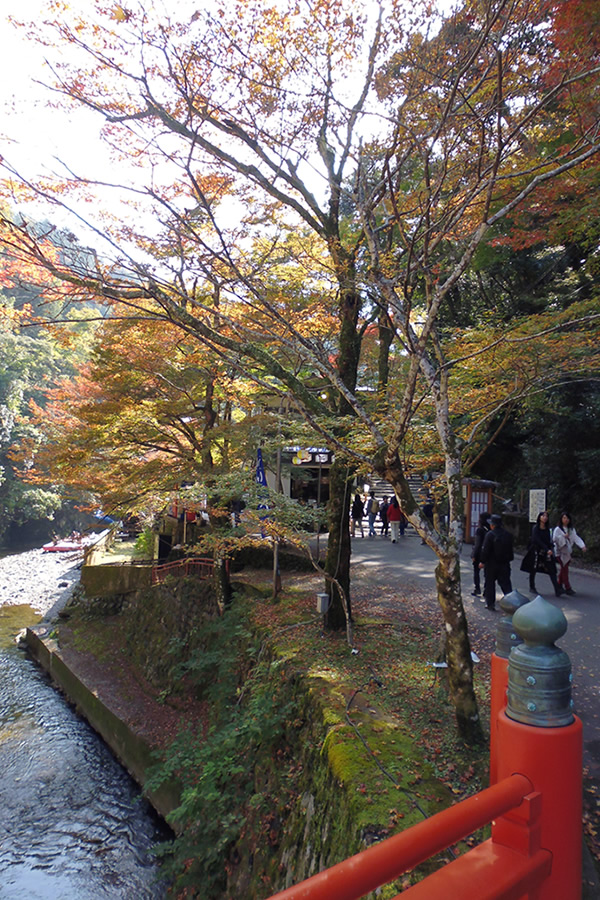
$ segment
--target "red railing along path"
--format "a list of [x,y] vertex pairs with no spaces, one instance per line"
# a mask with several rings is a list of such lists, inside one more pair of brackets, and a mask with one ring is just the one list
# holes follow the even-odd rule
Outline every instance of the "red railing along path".
[[214,561],[210,558],[193,558],[176,561],[171,563],[160,564],[152,567],[152,584],[162,583],[166,577],[171,576],[177,577],[194,576],[201,578],[208,578],[212,577],[214,568]]
[[[387,883],[507,812],[520,805],[533,789],[527,777],[516,774],[406,830],[385,840],[297,885],[275,895],[280,900],[355,900]],[[513,865],[518,864],[517,855],[509,850],[509,859],[504,858],[506,854],[487,853],[490,863],[496,855],[499,863]],[[542,872],[549,867],[549,854],[543,854],[532,861],[533,870]],[[439,895],[447,900],[455,896],[447,892]],[[466,895],[481,900],[480,892]],[[410,895],[412,888],[402,893]]]

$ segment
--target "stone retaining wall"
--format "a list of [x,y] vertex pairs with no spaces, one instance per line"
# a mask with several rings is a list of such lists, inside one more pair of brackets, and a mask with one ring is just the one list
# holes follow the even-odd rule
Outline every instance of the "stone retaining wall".
[[103,564],[99,565],[84,565],[81,571],[81,583],[88,597],[104,597],[116,594],[126,594],[149,587],[152,582],[152,567],[149,563],[145,565],[123,564]]
[[[66,664],[61,656],[58,644],[51,636],[52,626],[38,625],[26,628],[26,643],[31,654],[75,707],[78,713],[82,715],[100,736],[138,784],[144,789],[148,770],[154,763],[151,747],[110,710],[95,694]],[[164,818],[179,805],[179,788],[175,785],[167,785],[156,791],[149,791],[144,794],[157,812]]]

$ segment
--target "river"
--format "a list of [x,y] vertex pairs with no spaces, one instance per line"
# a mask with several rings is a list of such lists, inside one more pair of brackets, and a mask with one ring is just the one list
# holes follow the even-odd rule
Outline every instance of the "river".
[[101,898],[153,900],[166,897],[166,887],[158,881],[158,871],[151,852],[153,844],[170,836],[165,826],[139,794],[139,788],[85,721],[79,718],[42,672],[13,642],[18,630],[41,619],[39,613],[25,605],[0,606],[0,900],[97,900]]

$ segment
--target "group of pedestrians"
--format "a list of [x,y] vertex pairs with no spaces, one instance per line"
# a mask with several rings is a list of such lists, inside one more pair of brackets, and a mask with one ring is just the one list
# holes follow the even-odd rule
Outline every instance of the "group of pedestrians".
[[361,530],[359,535],[364,538],[364,531],[363,518],[367,516],[368,526],[368,535],[371,539],[377,535],[376,528],[378,518],[380,523],[380,535],[384,537],[391,536],[392,543],[396,543],[403,534],[408,521],[402,512],[395,494],[391,499],[385,497],[380,501],[376,498],[375,493],[371,491],[365,501],[358,491],[355,495],[351,509],[351,536],[355,538],[357,529]]
[[572,518],[568,512],[561,513],[556,527],[551,532],[548,511],[541,511],[532,530],[531,540],[520,569],[529,573],[529,583],[530,591],[536,593],[535,577],[537,573],[544,573],[550,577],[556,596],[566,595],[571,596],[575,594],[570,583],[569,568],[572,557],[573,546],[578,546],[584,553],[587,549],[583,540],[577,533],[572,523]]
[[[533,527],[529,546],[521,564],[521,570],[529,573],[530,592],[537,593],[535,582],[536,573],[544,573],[550,577],[556,596],[576,594],[569,581],[569,566],[574,545],[586,551],[586,545],[573,526],[570,514],[563,511],[553,532],[550,527],[548,511],[541,511]],[[512,590],[510,562],[514,559],[512,535],[502,525],[501,515],[484,512],[480,515],[472,551],[474,587],[472,596],[481,597],[488,609],[495,610],[496,582],[505,595]],[[481,588],[481,573],[483,569],[484,579],[483,596]]]

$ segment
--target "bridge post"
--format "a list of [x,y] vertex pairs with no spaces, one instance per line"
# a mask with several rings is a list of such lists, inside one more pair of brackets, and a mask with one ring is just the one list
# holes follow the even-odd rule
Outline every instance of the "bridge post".
[[[540,888],[535,900],[581,900],[582,804],[582,724],[572,711],[571,686],[571,665],[568,655],[554,645],[554,641],[565,633],[567,624],[562,612],[539,596],[514,612],[513,629],[524,641],[509,652],[507,706],[498,713],[496,721],[497,759],[495,776],[500,780],[515,772],[525,775],[534,786],[533,799],[538,793],[542,811],[539,845],[552,854],[551,875]],[[513,847],[521,826],[518,815],[499,820],[492,826],[492,841]]]
[[490,725],[490,771],[489,778],[491,786],[497,782],[497,720],[499,712],[506,707],[506,696],[508,685],[508,662],[511,649],[521,643],[522,639],[515,631],[513,625],[513,616],[516,611],[530,601],[530,598],[523,595],[517,589],[503,596],[499,603],[504,613],[497,626],[496,641],[496,647],[491,659]]

